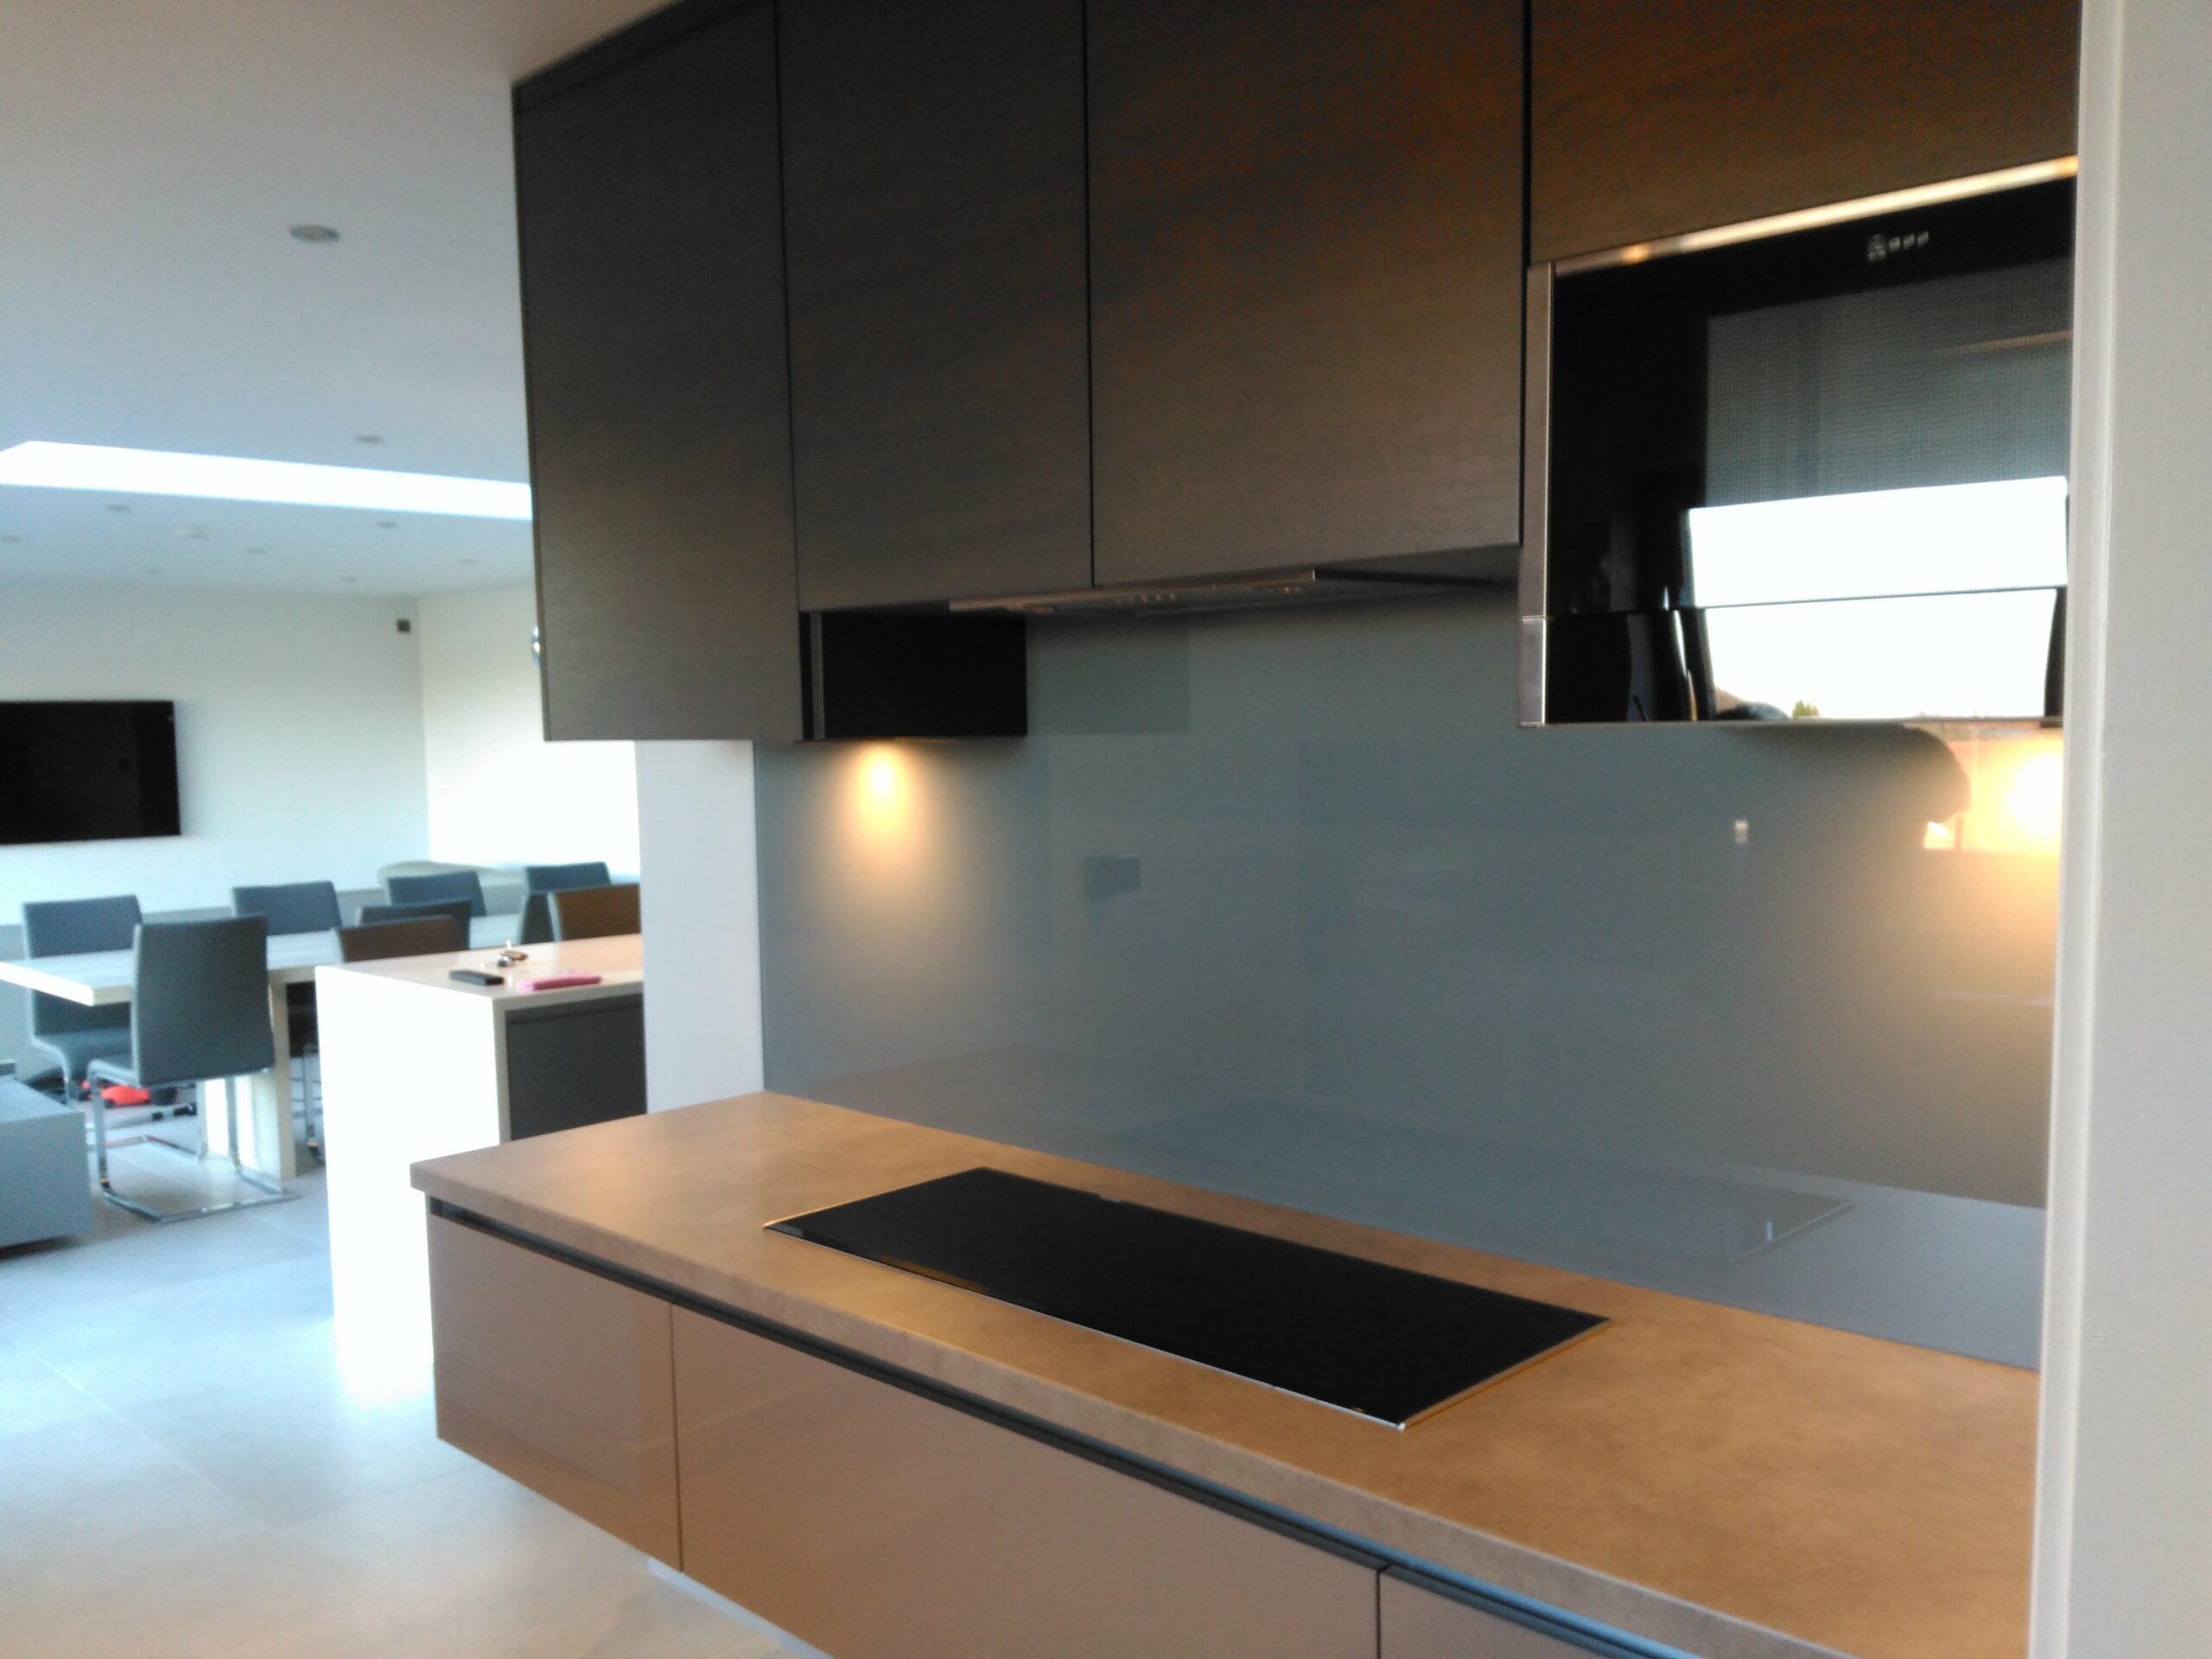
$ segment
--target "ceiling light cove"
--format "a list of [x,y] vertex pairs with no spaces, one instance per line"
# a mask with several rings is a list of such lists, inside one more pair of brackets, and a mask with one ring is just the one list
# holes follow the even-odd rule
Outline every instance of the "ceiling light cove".
[[0,484],[122,493],[271,503],[518,521],[531,518],[531,489],[524,483],[295,462],[34,441],[0,450]]

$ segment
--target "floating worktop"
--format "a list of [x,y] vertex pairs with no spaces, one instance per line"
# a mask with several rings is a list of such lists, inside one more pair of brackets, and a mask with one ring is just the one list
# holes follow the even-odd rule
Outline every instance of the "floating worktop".
[[[523,946],[526,959],[508,968],[497,965],[498,949],[480,947],[467,950],[322,967],[315,974],[320,985],[353,978],[433,989],[507,1008],[558,1001],[572,1003],[638,994],[644,978],[642,937],[633,934]],[[599,983],[531,992],[519,988],[522,981],[566,975],[596,975]],[[452,979],[454,969],[480,970],[503,976],[504,983],[487,987]]]
[[[1777,1659],[1840,1651],[1870,1659],[2018,1659],[2026,1627],[2037,1383],[2032,1373],[1572,1274],[772,1093],[438,1158],[414,1167],[417,1189],[493,1224],[1303,1519],[1379,1551],[1708,1659]],[[1401,1433],[959,1289],[764,1230],[767,1222],[981,1164],[1602,1314],[1612,1323],[1591,1337]]]

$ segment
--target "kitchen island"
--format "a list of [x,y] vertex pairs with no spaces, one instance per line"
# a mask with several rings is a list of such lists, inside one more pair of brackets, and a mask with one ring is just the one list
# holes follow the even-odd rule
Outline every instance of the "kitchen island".
[[[423,1211],[407,1192],[407,1171],[416,1160],[644,1111],[642,939],[634,935],[526,946],[526,959],[502,969],[493,949],[321,966],[315,971],[334,1309],[341,1354],[353,1374],[407,1375],[429,1357]],[[594,982],[537,991],[522,989],[526,979],[569,976]],[[504,982],[492,987],[453,980],[454,969],[497,975]]]
[[[1699,1654],[1707,1659],[2013,1659],[2024,1647],[2037,1389],[2032,1373],[1604,1281],[769,1093],[444,1157],[414,1169],[430,1201],[441,1433],[841,1659],[881,1652],[1143,1651],[1426,1655]],[[772,1221],[980,1165],[1601,1314],[1606,1327],[1403,1431],[764,1228]],[[1083,1620],[1079,1648],[1039,1647],[1064,1632]]]

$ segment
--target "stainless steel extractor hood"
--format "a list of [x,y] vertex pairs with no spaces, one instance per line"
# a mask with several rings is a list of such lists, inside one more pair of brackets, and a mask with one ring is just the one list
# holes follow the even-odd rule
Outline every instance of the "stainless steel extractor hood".
[[1135,583],[953,601],[954,613],[998,612],[1045,616],[1116,615],[1217,612],[1463,591],[1504,585],[1492,578],[1448,576],[1379,569],[1306,568],[1262,575],[1174,582]]

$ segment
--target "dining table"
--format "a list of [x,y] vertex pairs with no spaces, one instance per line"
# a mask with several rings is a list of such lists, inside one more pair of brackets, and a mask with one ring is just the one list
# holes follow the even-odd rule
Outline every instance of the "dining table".
[[[268,998],[275,1060],[268,1070],[245,1077],[208,1080],[202,1089],[200,1121],[210,1152],[228,1154],[225,1090],[237,1090],[239,1156],[246,1166],[274,1179],[289,1179],[299,1172],[294,1120],[288,987],[314,982],[317,968],[341,961],[336,931],[271,935],[267,941]],[[0,981],[85,1006],[103,1007],[130,1003],[134,996],[134,952],[125,950],[0,959]],[[477,918],[470,921],[470,948],[488,949],[515,942],[521,934],[521,915],[512,912]]]

